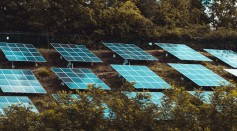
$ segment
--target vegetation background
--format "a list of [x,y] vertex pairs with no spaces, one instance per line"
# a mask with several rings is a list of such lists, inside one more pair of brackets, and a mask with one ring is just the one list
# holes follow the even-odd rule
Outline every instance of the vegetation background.
[[[102,41],[135,43],[142,47],[149,49],[147,42],[170,42],[191,44],[193,48],[202,49],[206,47],[211,48],[231,49],[236,51],[237,35],[237,0],[195,0],[79,0],[0,0],[0,41],[33,43],[36,47],[47,48],[50,42],[73,43],[82,43],[91,49],[103,49]],[[58,54],[52,50],[40,49],[40,51],[49,63],[41,63],[37,68],[27,64],[16,64],[17,67],[22,68],[32,69],[49,94],[40,96],[30,96],[40,113],[36,114],[20,106],[14,106],[6,110],[6,117],[0,117],[0,130],[44,130],[53,131],[76,130],[162,130],[187,130],[206,131],[210,130],[217,131],[230,130],[234,131],[237,130],[237,93],[236,88],[230,87],[225,87],[215,88],[210,103],[202,102],[203,96],[198,90],[195,98],[190,95],[185,91],[189,88],[193,88],[193,83],[180,81],[180,75],[171,68],[166,66],[165,63],[170,62],[177,62],[169,56],[169,59],[165,59],[165,52],[152,52],[153,56],[159,57],[160,63],[146,63],[151,69],[165,78],[165,80],[174,85],[173,90],[164,90],[165,95],[160,106],[152,104],[147,98],[151,96],[140,96],[130,100],[120,91],[133,91],[132,85],[121,83],[112,70],[108,67],[109,63],[118,63],[122,60],[118,59],[113,61],[108,58],[113,53],[105,52],[94,52],[105,61],[104,64],[91,66],[85,64],[76,66],[86,66],[92,69],[112,87],[113,91],[107,92],[97,89],[92,88],[86,92],[82,91],[65,92],[66,88],[61,86],[57,77],[49,70],[53,66],[62,67],[68,63],[63,61],[58,63],[60,60]],[[211,63],[201,63],[216,73],[229,79],[233,79],[235,84],[237,80],[228,74],[223,72],[223,68],[228,68],[218,61]],[[103,119],[103,108],[101,102],[106,103],[116,115],[116,118]],[[63,104],[56,103],[49,95],[58,91],[65,97],[62,98]],[[80,95],[81,100],[74,101],[66,96],[71,93],[76,93]],[[6,62],[5,58],[1,58],[0,68],[7,68],[12,63]],[[92,97],[95,99],[89,101],[87,97]],[[177,88],[185,85],[186,88]]]
[[[114,42],[122,42],[137,43],[144,47],[144,43],[153,42],[167,42],[184,43],[196,45],[207,45],[220,48],[236,49],[237,23],[237,17],[236,0],[163,0],[74,0],[70,1],[60,0],[0,0],[0,31],[4,34],[9,33],[11,37],[8,41],[17,42],[27,42],[32,43],[39,47],[48,47],[48,42],[77,43],[82,43],[97,49],[101,48],[101,41]],[[6,41],[6,36],[1,39]]]

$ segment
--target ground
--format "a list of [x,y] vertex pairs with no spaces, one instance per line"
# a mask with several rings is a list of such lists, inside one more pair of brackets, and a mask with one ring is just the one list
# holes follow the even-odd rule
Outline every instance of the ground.
[[[52,99],[51,94],[57,93],[59,91],[70,91],[68,87],[61,85],[59,78],[51,71],[51,67],[60,67],[67,68],[67,62],[63,59],[61,61],[59,53],[52,49],[38,49],[43,56],[44,56],[47,61],[46,63],[39,63],[38,66],[35,66],[35,63],[19,62],[15,62],[16,69],[31,69],[47,92],[47,95],[35,94],[11,94],[1,93],[1,95],[20,95],[24,96],[25,95],[30,97],[33,102],[37,105],[38,101]],[[166,81],[168,83],[173,86],[184,87],[188,90],[192,90],[195,88],[200,88],[195,84],[188,79],[183,76],[178,72],[169,66],[167,63],[180,63],[181,61],[174,57],[175,56],[170,55],[166,58],[166,52],[162,50],[148,50],[146,51],[153,55],[160,60],[155,62],[141,61],[131,61],[132,64],[145,65],[147,66]],[[92,66],[91,63],[74,63],[74,67],[85,68],[89,68],[100,78],[113,90],[119,90],[124,81],[119,78],[116,72],[109,64],[123,64],[123,59],[117,55],[115,59],[113,56],[113,52],[106,50],[101,50],[99,51],[93,51],[98,57],[102,59],[103,63],[94,63]],[[215,58],[216,57],[211,56],[207,53],[201,52],[203,54],[207,56],[213,60],[213,62],[198,62],[182,61],[182,63],[197,63],[201,64],[205,66],[209,69],[213,71],[227,80],[231,81],[235,83],[237,82],[237,78],[222,69],[230,68],[229,66]],[[11,68],[11,63],[7,60],[2,52],[0,52],[0,69],[7,69]],[[185,78],[182,82],[181,77]],[[208,90],[212,90],[211,88],[207,89]],[[159,89],[155,91],[160,91]]]

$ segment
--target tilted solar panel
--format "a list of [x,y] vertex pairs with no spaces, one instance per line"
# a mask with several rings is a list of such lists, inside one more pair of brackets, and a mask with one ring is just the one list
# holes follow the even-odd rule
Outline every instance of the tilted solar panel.
[[127,81],[131,83],[133,82],[135,83],[134,87],[138,89],[166,89],[170,88],[170,85],[167,83],[161,78],[147,67],[146,66],[142,66],[126,65],[111,65],[118,73],[124,77]]
[[[100,103],[103,105],[101,105],[104,109],[103,116],[104,114],[104,118],[113,118],[115,117],[115,113],[104,103]],[[80,100],[80,98],[78,94],[68,94],[64,97],[69,98],[69,100],[73,100],[77,101],[75,100]],[[62,103],[62,99],[65,99],[61,96],[63,95],[57,94],[52,94],[53,97],[57,102]],[[90,98],[88,99],[92,99],[94,98]],[[68,100],[67,98],[66,100]]]
[[156,43],[156,45],[167,51],[173,55],[181,60],[185,60],[202,61],[212,61],[212,60],[203,55],[196,51],[186,45],[182,44],[177,44],[161,43]]
[[[211,91],[203,91],[198,93],[198,97],[200,97],[203,102],[210,104],[211,103],[210,99],[211,101],[211,95],[213,95],[213,92]],[[188,91],[188,93],[189,93],[194,96],[195,96],[195,93],[197,92],[193,91]]]
[[90,69],[82,68],[52,68],[52,71],[56,73],[59,78],[71,89],[88,89],[88,85],[93,84],[96,86],[94,87],[100,87],[105,90],[110,90],[110,87],[109,87],[93,73]]
[[237,69],[223,69],[226,71],[232,74],[237,77]]
[[83,45],[66,44],[52,43],[50,44],[64,57],[67,61],[82,62],[102,62],[101,59],[100,59],[94,54]]
[[33,112],[38,113],[38,111],[29,98],[25,96],[0,96],[0,113],[1,115],[5,115],[5,109],[8,108],[13,105],[17,105],[17,106],[19,105],[29,109]]
[[133,99],[138,97],[140,95],[147,96],[143,98],[145,99],[143,100],[145,100],[149,99],[152,103],[157,105],[160,106],[161,106],[161,99],[163,98],[164,94],[160,92],[123,92],[129,99]]
[[226,85],[230,85],[230,83],[221,77],[205,67],[199,64],[179,64],[169,63],[170,66],[174,68],[181,73],[198,85],[201,86],[217,86]]
[[104,43],[105,47],[106,46],[119,55],[123,58],[127,60],[146,60],[157,61],[158,59],[149,54],[137,46],[133,44],[129,44],[117,43]]
[[2,50],[6,57],[9,61],[19,61],[36,62],[46,62],[46,60],[44,58],[33,45],[29,44],[15,43],[1,43],[0,46],[1,50]]
[[30,70],[20,70],[0,69],[0,87],[3,92],[14,93],[46,93],[46,92],[37,79],[34,75]]
[[232,67],[235,68],[237,68],[237,53],[231,50],[225,50],[209,49],[203,49],[212,55],[216,57],[222,61],[226,63]]

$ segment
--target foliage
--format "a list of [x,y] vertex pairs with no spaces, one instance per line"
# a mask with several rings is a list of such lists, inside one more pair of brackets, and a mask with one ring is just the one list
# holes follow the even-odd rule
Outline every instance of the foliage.
[[[183,39],[186,41],[189,39],[202,38],[209,40],[220,30],[224,30],[225,33],[231,30],[235,31],[234,38],[236,38],[237,17],[236,10],[236,0],[213,0],[213,3],[208,0],[204,1],[200,0],[146,0],[92,0],[94,1],[87,0],[59,1],[53,0],[2,0],[0,3],[0,17],[1,15],[0,26],[1,32],[36,32],[46,34],[51,36],[49,42],[82,43],[90,44],[92,46],[103,41],[128,42],[144,43],[145,42],[162,40]],[[221,34],[220,39],[232,39],[233,37],[228,34]],[[209,30],[213,28],[217,30]]]
[[[106,92],[100,89],[90,87],[89,92],[76,92],[80,96],[80,100],[75,100],[69,97],[70,93],[63,92],[59,92],[62,96],[59,104],[51,101],[46,102],[42,102],[43,109],[38,115],[20,106],[13,106],[5,110],[6,114],[6,117],[1,117],[0,122],[0,128],[3,130],[76,130],[232,130],[236,130],[237,118],[237,110],[236,112],[237,104],[237,89],[232,87],[219,87],[215,89],[213,95],[210,96],[210,103],[205,103],[203,95],[200,90],[196,90],[195,97],[186,92],[185,88],[174,88],[164,91],[165,96],[161,99],[161,105],[154,105],[149,99],[150,96],[144,95],[140,95],[132,99],[128,99],[123,93],[114,91],[115,92]],[[108,106],[116,115],[115,117],[107,118],[102,117],[104,108],[101,103],[105,102]],[[126,86],[130,88],[131,84]]]

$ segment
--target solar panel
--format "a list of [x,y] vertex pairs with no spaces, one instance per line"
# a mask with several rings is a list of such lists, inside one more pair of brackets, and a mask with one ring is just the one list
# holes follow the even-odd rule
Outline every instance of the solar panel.
[[121,75],[129,82],[135,82],[135,83],[134,87],[138,89],[161,89],[170,88],[170,85],[167,83],[161,78],[147,67],[146,66],[142,66],[126,65],[110,65]]
[[[104,106],[104,113],[103,111],[104,118],[110,118],[113,117],[111,118],[115,117],[115,113],[113,112],[112,111],[105,103],[101,103],[102,105],[103,108]],[[78,94],[69,94],[65,97],[69,98],[69,100],[80,100],[80,98]],[[52,94],[53,97],[57,102],[62,103],[62,95],[58,94]]]
[[100,87],[105,90],[110,90],[110,87],[109,87],[93,73],[90,69],[82,68],[52,68],[52,72],[53,70],[61,80],[71,89],[88,89],[88,85],[93,84],[95,84],[95,87]]
[[133,44],[129,44],[117,43],[104,43],[105,47],[106,46],[119,55],[123,58],[127,60],[146,60],[157,61],[158,59],[149,54],[137,46]]
[[226,71],[236,76],[237,78],[237,69],[223,69]]
[[184,75],[195,83],[200,86],[214,86],[229,85],[230,83],[221,77],[205,67],[199,64],[177,64],[169,63],[170,67],[171,66]]
[[28,108],[33,112],[38,113],[38,111],[29,98],[25,96],[0,96],[0,111],[1,115],[5,115],[5,111],[4,109],[8,108],[13,105],[19,105],[19,103],[21,107],[22,106],[26,108]]
[[167,51],[173,55],[181,60],[185,60],[202,61],[212,61],[212,60],[203,55],[196,51],[186,45],[182,44],[176,44],[160,43],[156,43],[156,45]]
[[51,44],[64,58],[68,61],[86,62],[102,62],[98,57],[89,50],[83,45],[64,44],[52,43]]
[[[211,102],[211,95],[213,95],[213,92],[211,91],[201,91],[203,92],[199,92],[201,93],[197,95],[201,95],[202,100],[201,98],[201,100],[206,103],[210,104]],[[188,93],[189,93],[194,96],[195,96],[195,91],[188,91]]]
[[[146,96],[150,96],[150,98],[148,98],[150,101],[159,106],[161,106],[161,99],[163,98],[164,94],[160,92],[124,92],[124,93],[129,99],[133,99],[139,96],[140,95]],[[147,99],[145,98],[144,98],[145,100]]]
[[226,63],[232,67],[235,68],[237,68],[237,53],[231,50],[225,50],[209,49],[203,49],[212,55],[216,57],[222,61]]
[[4,69],[0,69],[0,88],[1,88],[3,92],[12,93],[46,93],[46,92],[37,79],[34,75],[30,70],[20,70],[14,69],[16,70]]
[[44,58],[33,45],[29,44],[13,43],[1,43],[0,46],[1,50],[2,50],[6,57],[9,61],[20,61],[37,62],[46,62],[46,60]]

